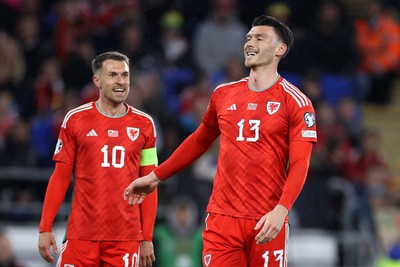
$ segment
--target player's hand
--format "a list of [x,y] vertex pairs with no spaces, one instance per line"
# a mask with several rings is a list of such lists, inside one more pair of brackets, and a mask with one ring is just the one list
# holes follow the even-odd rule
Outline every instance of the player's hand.
[[58,253],[58,249],[57,247],[56,240],[52,232],[43,232],[39,234],[38,247],[40,255],[48,262],[51,263],[55,260],[50,250],[50,246],[51,247],[53,248],[53,252],[56,254]]
[[155,172],[151,172],[151,173],[145,176],[136,179],[125,189],[124,196],[124,200],[126,200],[130,205],[141,204],[146,196],[155,190],[155,189],[161,181],[160,181],[154,173]]
[[152,266],[154,261],[155,261],[155,257],[153,243],[149,241],[141,241],[140,244],[140,267],[150,267]]
[[261,229],[255,238],[257,244],[261,244],[266,242],[270,242],[271,240],[275,239],[281,230],[288,212],[287,208],[283,206],[278,204],[275,209],[268,213],[263,216],[257,223],[254,230],[258,231],[261,227]]

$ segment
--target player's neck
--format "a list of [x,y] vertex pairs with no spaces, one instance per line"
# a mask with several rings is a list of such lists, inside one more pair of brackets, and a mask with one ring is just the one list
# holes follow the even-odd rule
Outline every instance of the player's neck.
[[256,91],[263,91],[268,89],[272,86],[278,81],[280,76],[278,72],[275,70],[268,72],[268,70],[259,71],[255,70],[251,70],[249,77],[248,85],[251,90]]
[[116,105],[112,105],[104,103],[100,100],[99,100],[97,101],[96,102],[96,106],[100,113],[101,113],[104,115],[111,117],[118,117],[123,115],[126,114],[127,110],[127,108],[125,104],[124,103],[120,103]]

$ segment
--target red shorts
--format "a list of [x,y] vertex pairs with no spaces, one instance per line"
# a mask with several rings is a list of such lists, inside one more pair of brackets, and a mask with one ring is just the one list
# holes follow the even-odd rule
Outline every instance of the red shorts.
[[210,213],[206,220],[206,228],[203,234],[203,267],[230,267],[235,266],[246,267],[287,267],[287,252],[289,228],[288,222],[285,223],[277,237],[272,241],[258,245],[256,244],[255,237],[258,232],[254,230],[257,220],[233,217],[220,214]]
[[139,267],[139,255],[140,241],[100,241],[78,240],[67,240],[61,247],[61,253],[57,262],[57,267],[112,267]]

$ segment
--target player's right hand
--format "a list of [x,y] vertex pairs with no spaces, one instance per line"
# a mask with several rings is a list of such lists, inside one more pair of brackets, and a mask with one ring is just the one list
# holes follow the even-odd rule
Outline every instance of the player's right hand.
[[51,263],[55,260],[50,250],[51,245],[53,247],[53,251],[56,255],[58,253],[58,249],[57,247],[56,240],[53,233],[51,232],[43,232],[39,234],[38,247],[40,255],[48,262]]
[[124,194],[124,200],[128,202],[130,205],[141,204],[146,196],[153,191],[154,191],[160,182],[160,181],[154,173],[155,172],[151,172],[151,173],[145,176],[136,179],[125,189]]

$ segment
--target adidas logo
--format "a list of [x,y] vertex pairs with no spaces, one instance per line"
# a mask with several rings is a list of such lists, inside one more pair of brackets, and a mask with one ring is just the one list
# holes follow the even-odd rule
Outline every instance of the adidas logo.
[[236,104],[232,104],[228,109],[229,110],[237,110]]
[[88,132],[86,136],[98,136],[95,130],[93,129],[89,132]]

